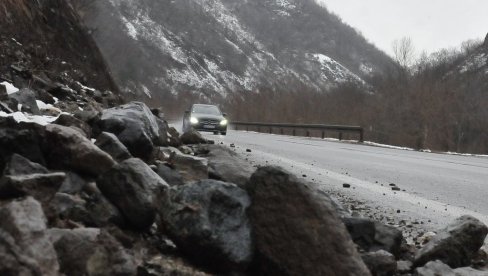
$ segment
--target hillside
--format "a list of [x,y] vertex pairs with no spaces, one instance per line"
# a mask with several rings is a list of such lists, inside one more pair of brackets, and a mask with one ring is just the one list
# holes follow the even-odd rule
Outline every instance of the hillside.
[[170,1],[140,0],[99,0],[83,13],[85,22],[93,29],[95,39],[107,60],[119,85],[128,93],[134,93],[133,97],[144,96],[152,102],[165,102],[180,95],[192,95],[205,98],[223,97],[234,92],[269,90],[299,90],[305,88],[309,90],[324,91],[346,82],[352,82],[358,85],[367,85],[365,80],[373,73],[381,73],[394,65],[390,58],[369,43],[353,29],[312,0],[251,0],[247,1],[227,0]]
[[[32,74],[44,80],[69,84],[76,82],[102,90],[119,91],[114,82],[96,44],[83,26],[76,11],[77,7],[72,4],[79,3],[61,0],[1,0],[0,5],[0,78],[12,81],[18,88],[32,87]],[[16,77],[20,73],[22,78]]]

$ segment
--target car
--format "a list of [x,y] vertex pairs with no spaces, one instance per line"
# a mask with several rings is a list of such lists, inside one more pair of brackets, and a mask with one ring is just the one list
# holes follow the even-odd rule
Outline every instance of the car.
[[183,120],[183,131],[185,132],[191,129],[202,131],[212,132],[216,134],[226,135],[227,131],[227,127],[228,121],[226,118],[226,114],[221,112],[219,108],[215,105],[201,104],[193,104],[190,110],[185,111],[185,114]]

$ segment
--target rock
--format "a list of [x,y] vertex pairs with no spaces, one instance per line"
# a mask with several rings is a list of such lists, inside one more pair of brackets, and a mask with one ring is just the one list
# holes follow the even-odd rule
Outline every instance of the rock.
[[77,174],[72,172],[66,172],[66,177],[58,191],[62,193],[72,194],[76,194],[82,191],[85,186],[87,185],[87,181],[81,177]]
[[444,229],[438,232],[422,249],[418,251],[415,257],[414,265],[418,267],[432,260],[439,260],[452,267],[455,268],[469,265],[471,259],[478,251],[482,245],[488,232],[487,226],[477,219],[470,216],[463,216],[458,218]]
[[135,158],[130,158],[116,165],[110,170],[102,175],[97,181],[97,185],[105,197],[117,207],[133,228],[140,230],[146,230],[153,224],[156,213],[156,207],[158,203],[164,203],[168,195],[168,184],[146,165],[142,160]]
[[11,157],[6,166],[3,173],[5,175],[15,175],[38,174],[45,174],[49,172],[45,167],[37,163],[32,162],[26,158],[18,154],[14,153]]
[[96,176],[109,170],[115,163],[113,159],[108,154],[101,150],[89,140],[81,135],[80,133],[68,127],[52,124],[46,126],[46,139],[44,143],[44,148],[45,156],[51,168],[58,169],[71,169],[77,172],[84,173],[94,176]]
[[102,131],[109,132],[115,134],[118,138],[128,149],[133,156],[146,160],[150,160],[154,146],[160,144],[160,132],[158,122],[150,110],[144,103],[138,102],[130,102],[132,103],[109,109],[103,111],[100,123],[100,127]]
[[44,141],[44,127],[34,124],[18,123],[8,118],[0,119],[0,169],[3,170],[5,165],[11,158],[12,154],[16,153],[34,162],[44,165],[46,164],[41,147],[41,142]]
[[192,149],[189,146],[183,145],[178,148],[182,153],[189,155],[193,155],[194,153]]
[[349,188],[352,186],[350,184],[344,183],[343,186],[343,188]]
[[401,191],[401,189],[400,188],[395,186],[396,187],[392,187],[392,190],[395,191]]
[[208,178],[208,160],[205,158],[188,155],[182,153],[178,151],[173,151],[169,159],[169,163],[180,173],[182,177],[185,182],[190,182]]
[[52,173],[48,174],[41,174],[19,175],[14,176],[12,175],[5,175],[0,180],[0,198],[10,198],[21,197],[26,195],[30,195],[41,202],[46,203],[52,199],[60,187],[66,176],[65,173]]
[[454,269],[454,272],[456,276],[488,276],[488,271],[485,270],[485,271],[475,269],[471,267],[464,267],[462,268],[458,268]]
[[115,160],[119,162],[128,159],[132,157],[125,145],[121,143],[115,135],[111,133],[106,132],[102,132],[97,138],[95,145],[107,153]]
[[248,187],[252,203],[249,211],[256,250],[254,270],[256,274],[267,275],[371,275],[361,259],[344,225],[340,220],[335,211],[332,203],[323,197],[317,198],[316,193],[309,185],[277,167],[261,167],[251,177]]
[[361,255],[362,259],[366,265],[369,269],[372,275],[377,276],[390,276],[395,274],[397,270],[397,263],[394,256],[389,252],[382,250],[373,252],[365,253]]
[[9,97],[8,95],[6,86],[4,84],[0,83],[0,101],[7,101]]
[[75,99],[76,93],[77,92],[68,87],[62,84],[58,83],[56,83],[54,87],[48,90],[48,93],[60,99],[60,100]]
[[143,265],[139,267],[138,275],[143,276],[169,275],[186,276],[210,276],[211,274],[206,273],[192,266],[183,260],[183,259],[172,256],[163,256],[159,255],[153,257],[146,261]]
[[354,242],[366,251],[373,251],[384,250],[398,257],[401,252],[401,246],[403,238],[401,231],[391,226],[388,226],[376,221],[369,219],[353,217],[343,217],[342,220],[346,226]]
[[400,260],[398,261],[397,262],[397,271],[398,273],[403,274],[410,273],[412,269],[413,265],[414,264],[410,261],[404,260]]
[[457,276],[454,272],[449,266],[438,260],[434,261],[431,261],[426,264],[422,267],[417,268],[414,275],[417,276]]
[[355,244],[359,245],[364,251],[369,251],[371,247],[375,242],[374,238],[376,231],[374,221],[369,219],[353,217],[343,217],[342,220]]
[[49,235],[59,257],[60,272],[69,275],[79,276],[86,275],[136,275],[136,265],[134,260],[110,234],[95,228],[83,228],[70,230],[53,228],[49,230]]
[[91,128],[87,123],[73,116],[65,114],[61,114],[53,123],[54,124],[70,127],[78,131],[83,134],[86,138],[90,138],[92,133]]
[[168,145],[174,147],[179,147],[181,144],[181,140],[179,139],[180,135],[178,131],[173,127],[170,127],[168,130],[168,137],[169,141]]
[[184,144],[206,144],[207,142],[207,140],[197,131],[192,129],[187,131],[180,136],[180,141]]
[[175,186],[184,185],[184,182],[182,177],[179,172],[171,168],[164,163],[159,161],[157,161],[157,167],[155,171],[157,174],[171,186]]
[[23,112],[27,112],[36,115],[40,115],[40,111],[37,105],[35,94],[31,89],[25,88],[15,93],[10,94],[8,98],[13,99],[18,103],[16,104],[22,105],[21,109]]
[[73,114],[75,118],[76,118],[86,123],[91,127],[92,131],[92,135],[95,137],[99,135],[101,133],[99,123],[100,125],[101,116],[101,112],[96,111],[92,110],[84,110],[82,111],[78,110]]
[[374,238],[375,242],[370,249],[373,251],[382,249],[391,253],[397,257],[399,257],[401,253],[401,247],[403,239],[403,235],[401,231],[396,228],[382,223],[377,221],[374,222],[375,230],[375,236]]
[[39,203],[31,197],[28,197],[19,201],[12,201],[0,207],[0,245],[0,256],[2,261],[0,263],[0,272],[4,275],[58,275],[59,266],[56,253],[51,242],[46,234],[46,218]]
[[162,119],[158,118],[160,117],[155,116],[155,119],[158,125],[158,131],[159,129],[158,136],[158,141],[156,144],[156,145],[161,146],[168,146],[170,142],[170,137],[169,139],[168,131],[169,127],[167,122]]
[[212,145],[208,147],[210,151],[207,156],[209,168],[209,173],[210,177],[215,179],[233,183],[241,187],[245,186],[256,169],[242,159],[234,152],[230,150],[225,147],[218,145]]
[[195,262],[211,269],[222,273],[245,269],[251,260],[252,256],[251,230],[246,213],[251,201],[246,192],[233,184],[212,180],[204,180],[194,183],[171,188],[170,199],[160,212],[164,228],[168,235],[183,252]]
[[484,44],[483,44],[485,47],[488,46],[488,34],[487,34],[484,41]]
[[253,151],[250,149],[246,149],[246,152],[250,152],[249,153]]

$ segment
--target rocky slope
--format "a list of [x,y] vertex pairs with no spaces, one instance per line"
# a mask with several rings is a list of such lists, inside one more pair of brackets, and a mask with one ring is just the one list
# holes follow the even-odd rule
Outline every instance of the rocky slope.
[[162,102],[187,92],[206,98],[224,96],[229,93],[265,90],[299,90],[304,88],[319,91],[323,91],[347,81],[362,86],[371,74],[383,72],[394,64],[391,60],[338,18],[312,0],[260,0],[242,1],[230,0],[166,1],[145,0],[141,1],[127,0],[97,0],[83,15],[85,21],[94,31],[94,36],[115,75],[116,79],[124,91]]
[[[67,82],[73,84],[77,82],[84,85],[114,92],[118,90],[94,41],[82,24],[77,13],[76,6],[72,5],[70,1],[60,0],[39,0],[35,1],[23,0],[6,0],[0,2],[0,81],[7,80],[19,88],[31,87],[35,83],[46,83]],[[33,79],[32,75],[36,75],[37,79]]]

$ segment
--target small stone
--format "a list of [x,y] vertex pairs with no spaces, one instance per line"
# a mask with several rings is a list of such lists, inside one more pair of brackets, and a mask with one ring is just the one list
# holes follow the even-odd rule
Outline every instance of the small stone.
[[246,149],[246,152],[252,152],[252,150],[250,149]]
[[349,188],[352,186],[350,184],[344,183],[343,186],[343,188]]
[[231,149],[232,148],[235,148],[235,144],[230,144]]
[[400,191],[402,190],[398,187],[392,187],[392,190],[395,191]]

